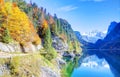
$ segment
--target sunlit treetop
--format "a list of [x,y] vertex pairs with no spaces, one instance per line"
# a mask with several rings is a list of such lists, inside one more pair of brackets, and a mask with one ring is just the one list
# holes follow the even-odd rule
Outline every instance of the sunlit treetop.
[[[32,42],[36,44],[39,44],[40,42],[40,40],[33,26],[33,25],[25,13],[20,10],[15,3],[5,2],[0,8],[1,19],[2,23],[1,26],[8,29],[12,38],[17,41],[21,43],[22,44],[24,44],[28,42]],[[4,0],[0,1],[2,2]]]

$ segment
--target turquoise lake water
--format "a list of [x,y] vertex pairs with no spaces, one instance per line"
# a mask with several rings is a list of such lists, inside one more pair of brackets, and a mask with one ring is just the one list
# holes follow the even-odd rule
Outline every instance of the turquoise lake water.
[[114,77],[114,76],[111,71],[110,68],[109,64],[107,63],[105,59],[99,59],[96,55],[92,55],[94,56],[91,56],[84,58],[81,64],[78,68],[75,68],[73,72],[71,77]]

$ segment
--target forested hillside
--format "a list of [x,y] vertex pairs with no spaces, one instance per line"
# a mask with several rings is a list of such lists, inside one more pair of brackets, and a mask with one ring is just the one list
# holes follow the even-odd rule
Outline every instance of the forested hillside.
[[[39,52],[41,57],[42,55],[43,57],[51,62],[51,63],[56,60],[53,59],[57,59],[60,54],[62,60],[63,56],[63,55],[73,57],[71,58],[75,57],[71,55],[81,54],[81,50],[79,41],[77,39],[71,26],[65,19],[60,18],[59,19],[55,13],[53,17],[50,13],[49,13],[42,7],[39,8],[36,4],[36,3],[29,2],[31,3],[27,3],[23,0],[0,0],[0,47],[1,45],[0,50],[2,52],[16,52],[24,53],[22,52]],[[18,71],[16,73],[15,69],[13,69],[11,74],[12,74],[18,77],[21,77]],[[47,77],[51,77],[53,76],[49,76]],[[15,67],[16,69],[16,66],[13,67],[13,68]],[[12,66],[10,69],[11,70]],[[39,76],[34,76],[37,77]],[[28,75],[27,77],[29,77]],[[66,75],[65,77],[67,77]],[[42,47],[39,47],[40,46]],[[9,65],[9,62],[8,63]]]

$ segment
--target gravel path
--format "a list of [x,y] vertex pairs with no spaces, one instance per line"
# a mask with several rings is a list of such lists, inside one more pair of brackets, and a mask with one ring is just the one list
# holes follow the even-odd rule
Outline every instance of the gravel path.
[[0,52],[0,58],[9,58],[17,56],[24,56],[29,55],[31,54],[24,54],[26,53],[21,54],[23,53],[18,54],[12,53],[13,54],[10,53]]

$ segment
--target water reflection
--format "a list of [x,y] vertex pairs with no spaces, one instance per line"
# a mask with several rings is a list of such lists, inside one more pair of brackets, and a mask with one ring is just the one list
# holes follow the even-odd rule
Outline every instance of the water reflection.
[[93,56],[89,56],[83,59],[81,64],[80,67],[74,69],[73,74],[72,72],[72,77],[114,77],[114,76],[111,71],[110,68],[110,67],[106,60],[104,59],[100,59],[95,55],[91,55]]

